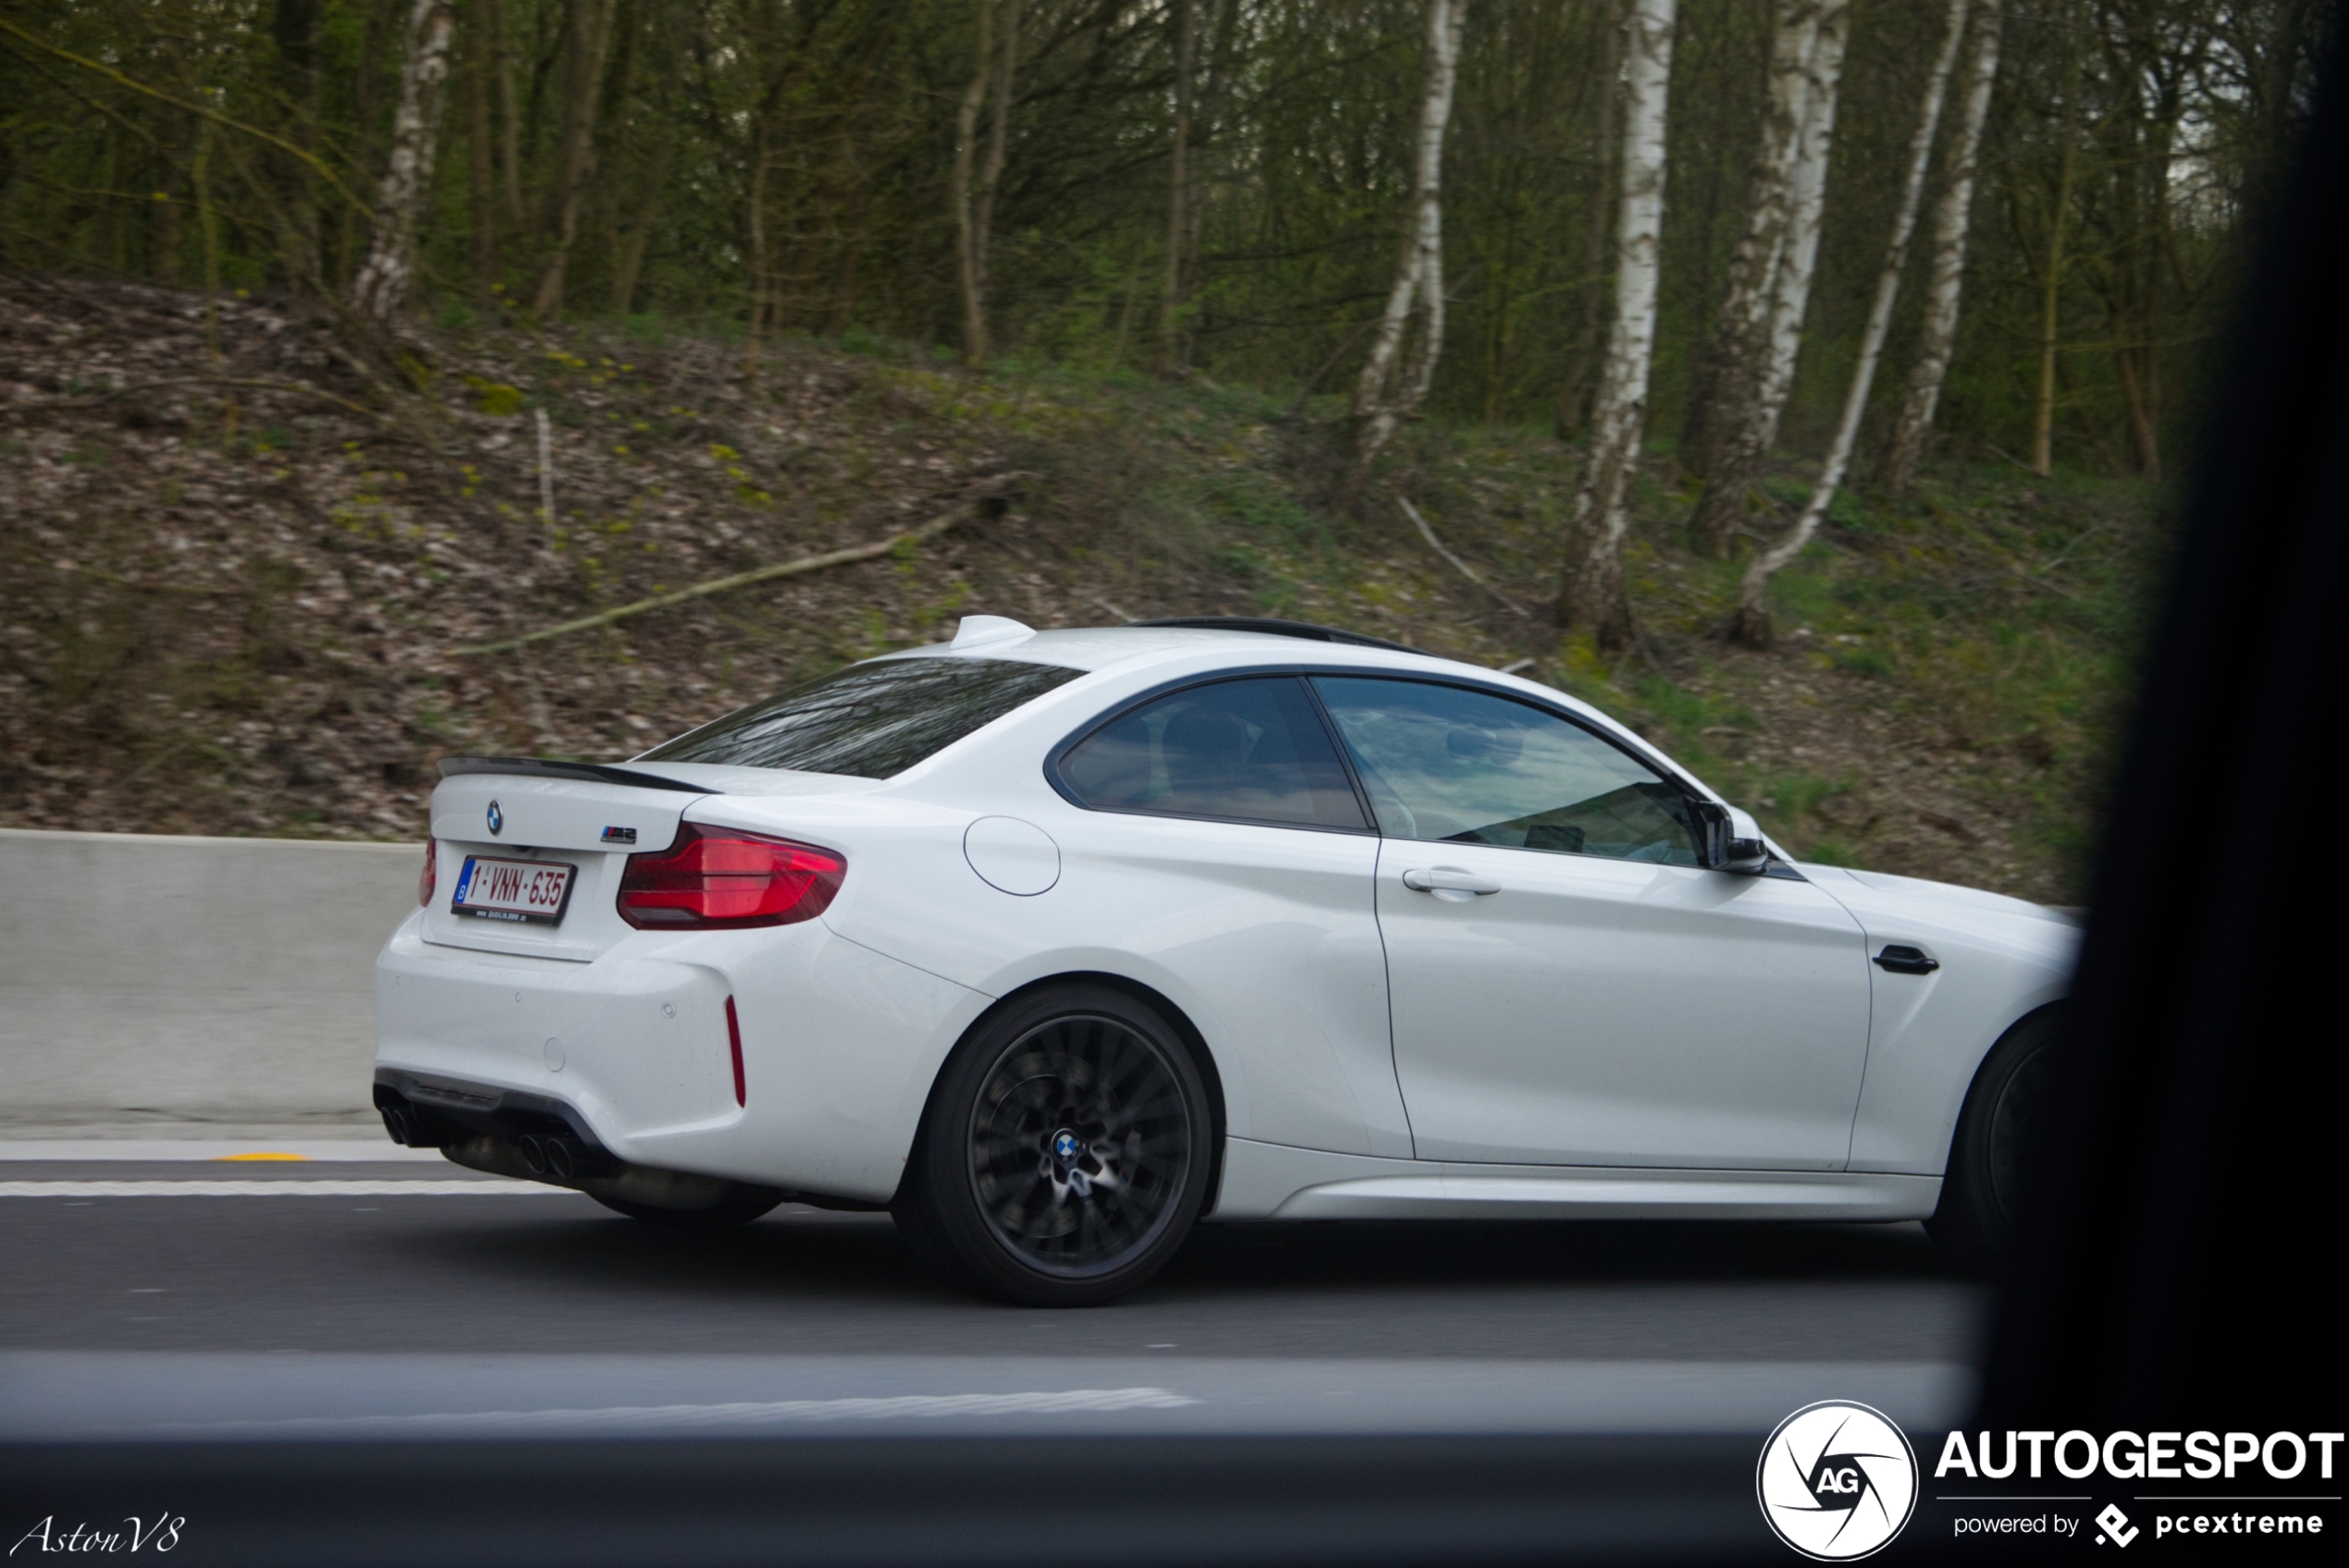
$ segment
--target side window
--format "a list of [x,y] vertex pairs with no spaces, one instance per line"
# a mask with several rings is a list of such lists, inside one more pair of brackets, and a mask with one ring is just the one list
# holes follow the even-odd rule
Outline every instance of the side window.
[[1532,705],[1455,687],[1372,678],[1316,678],[1315,683],[1354,759],[1385,837],[1425,840],[1471,842],[1691,866],[1698,863],[1685,797],[1677,788],[1624,752],[1579,726]]
[[1059,763],[1060,779],[1081,802],[1091,808],[1362,831],[1368,827],[1334,749],[1299,680],[1292,676],[1235,680],[1185,690],[1123,714],[1079,742]]

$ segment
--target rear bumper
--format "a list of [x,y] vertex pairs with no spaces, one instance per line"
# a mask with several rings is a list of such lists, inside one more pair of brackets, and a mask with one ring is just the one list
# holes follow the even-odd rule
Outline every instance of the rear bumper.
[[[504,1125],[562,1127],[584,1147],[623,1163],[866,1201],[885,1201],[896,1188],[928,1090],[948,1050],[989,998],[838,937],[819,922],[754,931],[634,934],[587,963],[523,957],[426,943],[413,919],[388,942],[377,961],[377,1084],[476,1133]],[[744,1102],[737,1105],[726,1011],[734,998],[744,1054]]]

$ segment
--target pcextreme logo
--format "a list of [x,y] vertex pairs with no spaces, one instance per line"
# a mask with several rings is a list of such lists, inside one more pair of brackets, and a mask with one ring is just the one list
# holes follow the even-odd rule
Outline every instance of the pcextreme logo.
[[1872,1554],[1897,1537],[1912,1514],[1918,1493],[1918,1463],[1905,1434],[1890,1418],[1870,1406],[1851,1402],[1825,1401],[1803,1407],[1784,1419],[1765,1442],[1756,1473],[1757,1496],[1765,1521],[1781,1540],[1802,1556],[1823,1562],[1851,1562]]

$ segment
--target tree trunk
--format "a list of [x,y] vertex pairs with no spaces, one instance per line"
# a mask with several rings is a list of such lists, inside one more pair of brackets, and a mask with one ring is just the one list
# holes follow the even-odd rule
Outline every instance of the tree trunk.
[[1931,276],[1918,356],[1879,469],[1879,482],[1895,494],[1912,486],[1954,348],[1979,148],[1998,65],[2004,0],[1979,0],[1974,15],[1974,38],[1961,122],[1946,171],[1948,183],[1937,210]]
[[[381,0],[365,7],[359,58],[367,64],[351,74],[351,102],[355,123],[351,160],[354,185],[376,178],[376,142],[378,132],[378,71],[372,67],[385,57],[387,18],[397,0]],[[362,259],[356,255],[370,232],[358,213],[345,206],[338,212],[338,239],[335,261],[337,287],[339,290],[354,280]]]
[[394,121],[391,147],[378,191],[368,254],[352,283],[350,299],[355,312],[382,330],[391,330],[410,294],[414,268],[416,228],[429,189],[453,34],[453,15],[448,0],[416,0],[406,32],[402,61],[400,99]]
[[491,298],[497,278],[498,203],[493,92],[499,66],[497,45],[498,32],[492,15],[494,0],[473,0],[466,38],[467,132],[473,280],[475,297],[486,303]]
[[1623,578],[1622,544],[1629,523],[1626,496],[1642,445],[1656,321],[1660,234],[1666,172],[1667,92],[1676,18],[1674,0],[1634,0],[1627,19],[1622,193],[1617,232],[1616,309],[1605,367],[1592,423],[1592,442],[1579,489],[1556,617],[1563,628],[1589,627],[1603,648],[1627,647],[1637,634]]
[[2159,392],[2158,349],[2149,344],[2123,345],[2116,349],[2116,363],[2126,412],[2131,464],[2138,475],[2158,481],[2161,476],[2158,443],[2158,410]]
[[[314,152],[318,141],[321,79],[318,42],[320,0],[278,0],[272,13],[272,31],[276,45],[278,86],[289,112],[285,120],[288,141],[304,152]],[[322,230],[315,187],[316,176],[310,165],[298,157],[287,162],[283,178],[285,214],[280,229],[286,271],[305,292],[327,292],[322,272]]]
[[1175,80],[1175,110],[1170,157],[1168,227],[1161,295],[1159,333],[1154,369],[1162,376],[1177,371],[1178,314],[1181,303],[1185,242],[1188,229],[1185,209],[1189,191],[1187,166],[1193,112],[1193,80],[1196,61],[1197,0],[1173,0],[1176,7]]
[[1753,556],[1743,576],[1733,632],[1737,640],[1759,647],[1771,640],[1765,593],[1769,577],[1797,557],[1814,535],[1847,470],[1889,325],[1922,196],[1942,106],[1965,24],[1970,0],[1949,0],[1945,39],[1934,63],[1915,133],[1910,145],[1906,179],[1839,424],[1810,496],[1791,531],[1775,545]]
[[646,32],[646,46],[653,51],[658,107],[651,117],[650,141],[637,174],[635,193],[613,246],[612,310],[625,317],[633,308],[653,228],[659,215],[676,141],[679,115],[678,92],[686,43],[656,20]]
[[761,335],[769,317],[776,313],[772,294],[772,272],[767,231],[765,193],[769,164],[768,132],[763,116],[755,116],[751,144],[751,165],[746,215],[750,295],[745,361],[746,371],[756,377],[759,364]]
[[[1431,382],[1440,352],[1444,323],[1441,180],[1444,143],[1451,109],[1467,0],[1430,0],[1427,14],[1427,78],[1416,148],[1412,213],[1399,247],[1396,278],[1356,391],[1353,410],[1358,431],[1357,449],[1347,489],[1357,492],[1371,463],[1401,421],[1415,412]],[[1408,360],[1400,363],[1407,328],[1415,312],[1420,317],[1420,337]]]
[[964,316],[964,362],[974,369],[983,366],[988,357],[989,339],[985,303],[982,253],[973,197],[973,168],[977,156],[978,116],[986,104],[994,68],[993,28],[997,7],[994,0],[980,0],[977,9],[977,39],[974,73],[958,107],[954,160],[952,167],[950,199],[955,214],[957,275]]
[[974,246],[978,286],[982,319],[991,289],[991,240],[994,213],[1007,159],[1009,122],[1015,87],[1022,21],[1022,0],[1003,0],[1001,28],[1000,56],[992,78],[993,101],[987,154],[980,179],[974,217]]
[[2078,71],[2071,71],[2063,120],[2064,140],[2057,191],[2048,222],[2048,250],[2041,274],[2041,312],[2038,380],[2034,410],[2029,466],[2032,472],[2046,478],[2052,472],[2052,431],[2056,392],[2064,233],[2072,195],[2075,165],[2074,102],[2077,96]]
[[1691,533],[1716,556],[1726,557],[1749,491],[1765,472],[1794,374],[1815,265],[1850,14],[1849,0],[1824,0],[1816,37],[1804,75],[1802,128],[1789,184],[1786,225],[1779,256],[1773,272],[1759,363],[1741,399],[1742,414],[1727,436],[1691,523]]
[[1711,476],[1750,394],[1769,316],[1773,285],[1784,249],[1792,178],[1807,116],[1810,64],[1819,40],[1821,0],[1780,0],[1772,54],[1768,105],[1751,178],[1747,220],[1731,261],[1713,334],[1691,386],[1681,441],[1680,464],[1697,474]]
[[1613,139],[1617,120],[1617,89],[1621,72],[1622,0],[1605,0],[1602,18],[1603,34],[1601,88],[1597,95],[1596,190],[1584,228],[1585,251],[1582,281],[1583,318],[1576,335],[1574,354],[1562,387],[1555,423],[1560,439],[1584,427],[1590,414],[1605,330],[1607,297],[1605,269],[1611,228],[1609,217],[1617,162]]
[[490,29],[492,54],[497,62],[497,83],[499,117],[499,183],[504,221],[510,230],[520,228],[523,219],[521,165],[521,115],[514,78],[514,53],[507,35],[504,0],[480,0]]
[[1197,336],[1197,321],[1180,311],[1196,296],[1199,283],[1199,263],[1205,203],[1203,190],[1207,159],[1229,78],[1238,10],[1233,0],[1215,0],[1209,71],[1205,88],[1198,96],[1193,109],[1191,145],[1187,156],[1187,188],[1184,199],[1185,228],[1178,315],[1176,361],[1178,368],[1187,368]]
[[569,54],[571,58],[564,128],[558,160],[553,241],[533,306],[540,320],[550,320],[562,313],[570,254],[578,236],[582,207],[595,165],[595,131],[603,86],[603,69],[618,0],[573,0]]

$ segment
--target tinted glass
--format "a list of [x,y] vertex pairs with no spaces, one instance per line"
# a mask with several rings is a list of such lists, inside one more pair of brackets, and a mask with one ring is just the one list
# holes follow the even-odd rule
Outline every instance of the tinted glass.
[[1361,830],[1368,827],[1328,734],[1297,678],[1280,677],[1226,681],[1180,692],[1122,715],[1076,746],[1060,764],[1060,777],[1083,803],[1100,809]]
[[950,657],[920,657],[854,666],[768,702],[740,710],[645,753],[646,759],[766,767],[878,778],[891,777],[1036,697],[1078,677],[1080,670],[1031,663]]
[[1480,843],[1694,866],[1696,860],[1685,798],[1679,790],[1623,751],[1568,720],[1525,704],[1453,687],[1379,679],[1331,678],[1314,681],[1357,764],[1384,834],[1391,838]]

